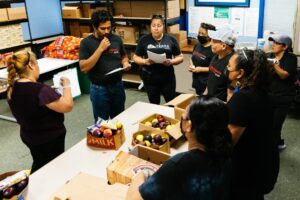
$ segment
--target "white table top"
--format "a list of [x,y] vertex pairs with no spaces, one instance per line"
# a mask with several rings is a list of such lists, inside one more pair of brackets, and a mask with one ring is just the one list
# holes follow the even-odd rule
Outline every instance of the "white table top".
[[[37,60],[40,70],[40,74],[42,74],[61,68],[78,62],[78,60],[69,60],[65,59],[47,58],[42,58]],[[7,77],[8,73],[6,68],[0,70],[0,78],[4,78],[7,79]]]
[[[140,102],[137,102],[115,118],[122,122],[124,127],[126,140],[125,142],[118,151],[94,148],[88,147],[86,144],[86,139],[84,139],[64,153],[30,176],[27,198],[29,200],[48,200],[52,199],[53,195],[65,182],[73,177],[79,172],[83,172],[107,179],[106,168],[115,157],[120,150],[127,151],[130,146],[132,134],[138,130],[138,125],[137,121],[145,117],[154,113],[162,114],[170,117],[174,117],[174,109],[169,107]],[[187,143],[184,143],[176,149],[171,148],[171,154],[173,155],[178,152],[187,151]],[[85,135],[87,130],[83,130],[79,130]],[[72,134],[71,132],[66,134]]]

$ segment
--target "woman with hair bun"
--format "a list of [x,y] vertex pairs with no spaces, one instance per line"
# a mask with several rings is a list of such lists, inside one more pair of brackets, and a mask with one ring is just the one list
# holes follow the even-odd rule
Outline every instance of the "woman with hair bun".
[[232,86],[235,87],[235,92],[228,103],[229,115],[229,128],[232,135],[233,142],[235,145],[232,158],[232,185],[231,200],[260,200],[264,199],[264,195],[270,192],[273,188],[276,182],[279,170],[279,153],[277,149],[275,137],[272,134],[273,116],[273,112],[268,94],[269,83],[271,72],[271,67],[267,60],[265,53],[260,50],[241,50],[233,55],[229,61],[227,68],[227,74]]
[[71,95],[70,82],[67,78],[61,78],[61,84],[63,88],[63,95],[58,94],[54,89],[44,84],[37,82],[39,75],[39,67],[35,56],[32,52],[22,51],[12,55],[7,58],[8,80],[9,85],[7,93],[9,106],[20,127],[20,132],[21,138],[24,143],[30,150],[33,160],[31,171],[31,174],[59,155],[64,152],[64,146],[66,130],[64,123],[64,117],[63,113],[70,112],[73,107],[73,100]]
[[214,97],[202,96],[194,100],[188,108],[182,118],[181,125],[182,131],[186,136],[188,143],[188,151],[175,155],[168,160],[149,178],[145,182],[145,177],[143,173],[139,173],[134,180],[129,189],[127,195],[127,199],[134,200],[138,200],[142,199],[147,200],[161,199],[184,200],[190,199],[197,200],[229,200],[231,171],[231,162],[232,142],[231,135],[228,129],[228,113],[226,104],[220,100]]

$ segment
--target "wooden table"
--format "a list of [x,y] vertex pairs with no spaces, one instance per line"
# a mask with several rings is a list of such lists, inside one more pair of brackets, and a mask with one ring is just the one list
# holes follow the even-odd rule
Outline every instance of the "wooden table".
[[[115,118],[123,123],[126,138],[125,142],[118,151],[114,150],[99,149],[86,146],[86,139],[84,139],[64,153],[30,176],[29,181],[29,185],[27,197],[28,200],[48,200],[52,199],[54,193],[70,179],[80,172],[86,173],[107,179],[106,168],[115,157],[120,150],[127,151],[130,146],[132,134],[138,130],[138,125],[137,121],[151,114],[156,113],[162,114],[174,118],[174,109],[169,107],[163,106],[140,102],[137,102]],[[186,142],[175,148],[171,148],[171,154],[173,155],[179,152],[186,151],[187,149],[187,144]],[[77,130],[83,133],[81,134],[86,134],[86,130]],[[71,132],[66,134],[72,134]]]

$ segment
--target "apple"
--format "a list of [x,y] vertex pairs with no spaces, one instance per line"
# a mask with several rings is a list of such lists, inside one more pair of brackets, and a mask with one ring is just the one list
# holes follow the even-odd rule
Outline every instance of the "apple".
[[158,123],[158,119],[154,118],[152,121],[152,125],[154,123]]
[[140,134],[136,136],[136,139],[140,142],[142,142],[144,140],[144,136]]
[[156,134],[154,137],[155,144],[156,143],[160,144],[159,143],[161,142],[162,138],[160,134]]
[[106,139],[107,138],[112,136],[112,130],[110,129],[105,129],[103,133],[103,135]]
[[145,126],[150,126],[151,128],[152,124],[150,121],[146,121],[148,122],[145,122]]
[[164,129],[166,127],[165,122],[161,122],[160,121],[159,126],[160,129]]
[[146,140],[150,142],[152,141],[152,136],[150,135],[145,135],[144,138],[144,140]]
[[145,146],[150,147],[151,144],[150,141],[146,140],[143,142],[145,142]]
[[158,122],[162,122],[166,120],[165,119],[162,115],[158,115],[157,118]]
[[14,187],[8,187],[8,188],[4,190],[3,195],[4,198],[8,199],[12,198],[15,194],[16,191]]
[[152,122],[152,127],[157,128],[155,127],[159,127],[159,123],[157,122]]
[[121,129],[123,127],[122,123],[119,122],[118,121],[116,125],[117,129]]
[[171,125],[171,122],[167,120],[165,122],[166,126]]

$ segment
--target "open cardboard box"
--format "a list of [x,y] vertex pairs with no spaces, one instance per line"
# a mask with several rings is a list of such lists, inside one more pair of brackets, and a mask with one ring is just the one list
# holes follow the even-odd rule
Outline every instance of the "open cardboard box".
[[170,143],[173,144],[173,142],[179,139],[182,135],[180,127],[180,121],[176,119],[175,119],[162,115],[165,119],[171,122],[172,128],[171,127],[168,131],[162,130],[156,130],[158,129],[151,127],[153,126],[147,126],[144,124],[148,121],[150,121],[150,122],[160,114],[153,114],[149,116],[148,116],[143,119],[139,121],[139,130],[159,131],[168,134],[170,138]]
[[62,14],[63,18],[68,19],[68,18],[73,19],[78,19],[82,17],[82,13],[80,7],[78,6],[64,6],[62,9]]
[[180,120],[182,115],[185,111],[186,107],[191,103],[193,99],[195,99],[197,95],[193,94],[181,94],[172,100],[164,104],[165,106],[174,107],[175,119]]
[[114,135],[108,138],[100,138],[93,136],[88,132],[87,133],[86,142],[87,140],[87,145],[90,146],[100,148],[110,149],[114,149],[116,150],[120,148],[124,142],[125,140],[124,127],[123,129],[122,127],[121,132],[122,133]]
[[[140,134],[144,136],[146,135],[159,134],[164,138],[166,138],[167,139],[165,143],[161,145],[157,145],[158,149],[156,149],[164,152],[169,153],[170,153],[170,145],[169,138],[168,134],[163,133],[160,131],[155,131],[145,130],[141,130],[143,131],[138,131],[133,134],[132,139],[132,144],[133,146],[137,145],[134,140],[136,137],[136,136]],[[151,146],[147,148],[152,148]]]
[[125,184],[131,183],[135,174],[137,174],[141,170],[147,170],[153,173],[160,167],[160,165],[170,158],[170,155],[160,151],[150,148],[145,147],[140,145],[137,145],[128,153],[121,151],[107,168],[107,176],[109,183],[113,184],[117,182]]
[[97,200],[101,199],[118,200],[123,200],[126,198],[126,194],[128,189],[128,186],[117,183],[113,185],[108,185],[106,180],[102,178],[83,173],[80,173],[68,181],[54,194],[53,199],[56,200]]

